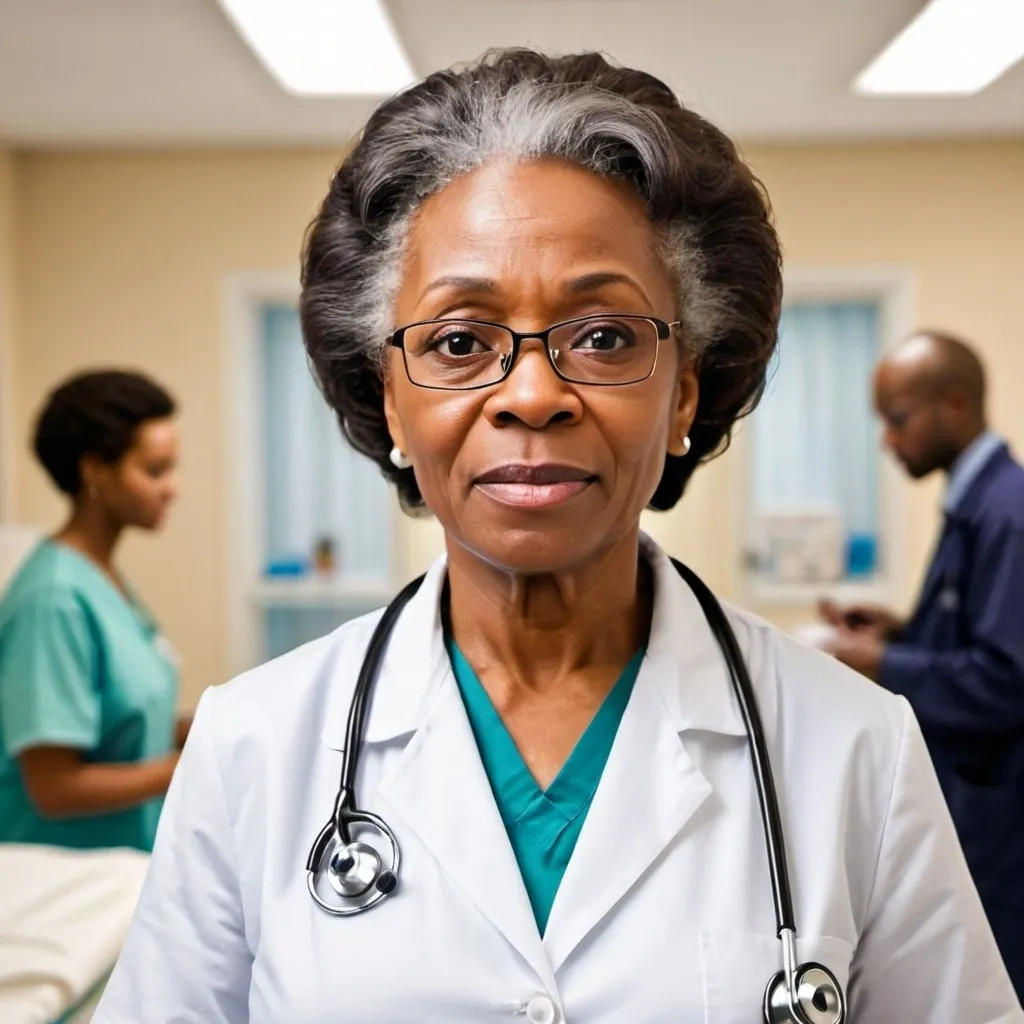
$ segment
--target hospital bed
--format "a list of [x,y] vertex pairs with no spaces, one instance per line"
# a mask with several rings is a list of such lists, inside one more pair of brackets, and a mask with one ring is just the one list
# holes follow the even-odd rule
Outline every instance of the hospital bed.
[[87,1024],[127,932],[148,863],[148,855],[132,850],[81,851],[19,844],[0,844],[0,1023],[5,1024]]
[[[148,855],[132,850],[79,851],[30,845],[0,844],[0,1024],[88,1024],[127,931],[148,863]],[[35,528],[6,522],[0,525],[0,593],[42,536]]]

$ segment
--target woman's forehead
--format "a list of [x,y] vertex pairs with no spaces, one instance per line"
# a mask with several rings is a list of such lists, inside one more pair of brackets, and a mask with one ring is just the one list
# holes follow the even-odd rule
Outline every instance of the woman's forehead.
[[628,186],[563,162],[516,163],[501,160],[460,177],[424,203],[411,223],[401,290],[414,301],[441,278],[491,280],[497,285],[540,274],[549,280],[574,278],[585,264],[589,269],[622,270],[641,279],[664,275],[656,255],[655,235],[641,200]]
[[176,423],[171,417],[143,421],[135,432],[131,451],[148,456],[160,455],[176,449],[178,441],[178,432]]

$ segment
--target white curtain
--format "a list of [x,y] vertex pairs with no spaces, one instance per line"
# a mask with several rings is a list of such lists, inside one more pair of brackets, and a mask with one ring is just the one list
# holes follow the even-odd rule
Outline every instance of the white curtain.
[[764,401],[752,417],[754,514],[783,506],[830,505],[840,509],[847,534],[867,535],[878,540],[878,430],[871,411],[871,373],[879,354],[879,308],[871,302],[799,302],[785,306],[782,318],[779,349]]
[[292,558],[309,559],[319,539],[328,537],[334,544],[339,572],[344,579],[354,583],[387,584],[391,577],[391,502],[386,483],[376,466],[345,443],[334,417],[315,386],[306,360],[297,310],[286,306],[267,306],[263,311],[262,373],[265,453],[266,562]]

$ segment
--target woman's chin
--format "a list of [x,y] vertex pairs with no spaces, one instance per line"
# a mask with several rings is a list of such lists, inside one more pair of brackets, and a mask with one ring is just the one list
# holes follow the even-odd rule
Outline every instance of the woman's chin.
[[522,575],[552,575],[567,572],[597,560],[607,545],[596,540],[592,530],[582,529],[578,523],[574,528],[523,528],[492,533],[484,536],[466,537],[462,545],[472,554],[489,564],[504,571]]
[[165,528],[167,523],[168,517],[166,513],[163,513],[140,518],[136,523],[137,528],[150,533],[161,533]]

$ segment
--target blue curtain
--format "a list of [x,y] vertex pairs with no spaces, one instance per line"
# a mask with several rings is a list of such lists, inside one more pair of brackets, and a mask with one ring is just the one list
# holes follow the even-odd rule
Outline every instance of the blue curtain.
[[333,542],[340,575],[350,582],[385,584],[391,579],[390,498],[387,485],[376,466],[345,443],[334,417],[315,386],[306,360],[297,310],[287,306],[268,306],[262,311],[262,379],[264,426],[266,535],[265,540],[265,563],[310,559],[318,540],[328,538]]
[[370,603],[350,603],[342,605],[311,605],[294,606],[269,604],[263,609],[261,646],[261,660],[272,660],[301,645],[327,635],[345,622],[374,610],[382,604],[381,600]]
[[825,504],[840,508],[848,538],[867,538],[877,546],[879,524],[878,473],[879,430],[872,414],[870,393],[872,369],[880,353],[878,306],[869,302],[800,302],[785,306],[780,329],[780,343],[764,401],[752,418],[753,450],[753,499],[756,513],[780,506]]

